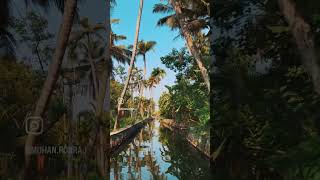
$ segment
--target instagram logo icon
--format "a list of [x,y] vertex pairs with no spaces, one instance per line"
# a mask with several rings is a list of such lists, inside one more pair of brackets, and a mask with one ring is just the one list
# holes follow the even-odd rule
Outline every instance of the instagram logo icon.
[[38,135],[42,133],[43,131],[43,119],[39,116],[31,116],[26,119],[25,129],[27,134]]

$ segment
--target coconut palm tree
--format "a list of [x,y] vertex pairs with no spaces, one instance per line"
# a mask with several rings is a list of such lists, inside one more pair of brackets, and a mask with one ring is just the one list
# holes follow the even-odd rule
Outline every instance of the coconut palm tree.
[[183,0],[168,0],[168,4],[164,4],[160,3],[155,5],[153,11],[155,13],[166,13],[164,14],[170,13],[169,15],[164,17],[159,20],[157,24],[160,26],[166,25],[170,27],[173,31],[176,29],[180,31],[180,36],[183,36],[186,41],[186,44],[190,52],[194,57],[199,68],[203,79],[207,87],[208,91],[210,91],[210,82],[208,72],[204,64],[201,54],[197,48],[194,42],[195,37],[197,33],[198,33],[204,29],[209,27],[209,14],[207,4],[204,4],[205,1],[201,2],[193,0],[181,1]]
[[[91,69],[92,79],[94,86],[94,93],[95,91],[94,97],[97,96],[98,92],[98,85],[96,71],[96,67],[97,59],[102,57],[102,56],[104,52],[104,47],[101,47],[102,42],[96,39],[101,39],[102,35],[98,32],[105,29],[104,25],[100,23],[98,24],[93,25],[89,24],[89,21],[87,17],[81,19],[80,24],[80,28],[75,30],[71,33],[71,37],[69,42],[70,46],[69,57],[72,59],[79,59],[80,63],[84,61],[85,62],[89,62]],[[80,59],[78,58],[82,57],[85,59]]]
[[135,36],[133,47],[132,55],[131,56],[130,63],[128,71],[128,76],[127,78],[122,92],[118,103],[118,107],[117,109],[118,111],[114,127],[114,131],[115,130],[119,128],[119,121],[121,106],[123,102],[123,99],[127,90],[129,82],[131,77],[132,69],[134,64],[135,58],[137,51],[137,47],[139,36],[140,28],[142,13],[143,8],[144,0],[140,0],[140,5],[139,7],[137,20]]
[[[42,117],[47,107],[50,98],[54,89],[54,87],[59,76],[59,72],[62,62],[65,53],[69,38],[72,28],[77,5],[77,0],[66,0],[64,6],[64,10],[62,22],[63,25],[61,27],[58,36],[57,44],[56,48],[54,52],[53,59],[52,63],[50,65],[47,77],[44,83],[42,91],[40,96],[36,104],[35,109],[33,116],[38,117]],[[28,134],[25,144],[25,171],[24,173],[27,180],[29,175],[28,175],[30,164],[30,157],[31,155],[29,151],[35,141],[36,135],[32,134]]]
[[[138,42],[138,52],[137,54],[142,56],[143,57],[144,65],[144,80],[146,80],[146,73],[147,69],[146,64],[146,55],[149,51],[154,50],[154,46],[155,48],[156,42],[154,41],[146,41],[146,42],[142,40]],[[140,93],[143,95],[144,89],[145,88],[142,88]]]
[[[98,92],[97,105],[96,110],[97,120],[99,124],[99,128],[98,132],[99,136],[99,145],[97,153],[98,166],[101,176],[106,179],[109,179],[110,163],[109,158],[110,160],[110,131],[109,133],[110,127],[110,109],[111,111],[110,104],[110,81],[111,73],[110,69],[111,55],[111,34],[110,11],[111,5],[114,1],[107,0],[106,5],[106,12],[107,12],[105,29],[106,33],[106,41],[107,43],[104,61],[101,66],[102,71],[101,76],[99,76],[100,83]],[[104,113],[105,98],[106,100],[106,106]],[[104,122],[104,117],[106,117]]]
[[144,81],[146,78],[146,55],[149,51],[153,50],[156,44],[156,42],[154,41],[146,41],[142,40],[138,42],[138,46],[137,48],[138,52],[137,54],[142,56],[143,57],[144,65]]
[[[166,74],[165,70],[162,69],[158,67],[156,68],[154,68],[149,79],[148,80],[148,87],[150,90],[150,92],[151,96],[152,96],[152,91],[155,86],[159,84],[162,79],[163,79]],[[149,105],[149,112],[150,112],[152,106],[151,105],[152,103],[151,102],[153,101],[153,97],[152,97],[151,97],[151,101]],[[150,116],[150,113],[148,113],[149,114]]]

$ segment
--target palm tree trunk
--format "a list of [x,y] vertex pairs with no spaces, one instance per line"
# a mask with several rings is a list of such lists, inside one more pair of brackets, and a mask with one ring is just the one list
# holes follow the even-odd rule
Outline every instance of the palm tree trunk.
[[[110,157],[110,134],[109,129],[110,129],[109,125],[110,121],[110,89],[107,90],[107,88],[110,88],[110,74],[108,65],[108,61],[111,61],[110,54],[110,43],[106,43],[109,45],[106,49],[106,54],[105,61],[103,64],[103,71],[100,80],[99,92],[97,100],[96,116],[97,116],[99,130],[98,135],[99,139],[98,141],[99,147],[98,145],[97,160],[100,175],[105,179],[109,179],[109,174],[110,170],[109,169],[110,165],[109,161]],[[110,1],[108,0],[107,3],[107,20],[106,24],[107,38],[106,42],[110,42],[110,34],[111,30],[110,23]]]
[[179,24],[183,35],[186,41],[187,46],[190,52],[193,56],[194,57],[199,68],[204,81],[207,87],[208,91],[210,91],[210,81],[209,76],[207,70],[202,61],[200,53],[198,51],[195,46],[193,42],[193,38],[191,32],[187,29],[186,24],[183,17],[181,7],[179,3],[174,1],[175,0],[169,0],[170,3],[174,9],[179,20]]
[[[106,54],[105,61],[103,65],[103,71],[100,80],[99,92],[97,100],[97,107],[96,114],[98,122],[98,127],[99,127],[98,131],[99,137],[97,157],[99,157],[97,160],[98,165],[100,174],[104,179],[109,179],[110,165],[109,158],[110,160],[110,152],[109,154],[110,148],[110,120],[110,73],[112,73],[107,71],[112,68],[108,67],[110,59],[111,61],[110,54],[110,43],[107,43],[109,47],[106,47]],[[111,30],[110,23],[110,0],[107,0],[107,20],[106,24],[107,38],[106,42],[110,42],[110,34]]]
[[93,59],[92,60],[90,56],[89,60],[91,68],[91,72],[93,81],[94,89],[95,96],[93,97],[97,97],[98,95],[98,85],[96,73],[96,69],[94,64]]
[[[69,87],[69,102],[68,119],[68,146],[70,147],[72,146],[73,134],[73,115],[72,111],[73,105],[72,107],[73,101],[73,90],[72,83],[70,80]],[[67,166],[67,176],[69,179],[72,175],[72,154],[70,153],[68,153],[67,158],[68,159]]]
[[[97,164],[99,168],[99,172],[102,177],[106,177],[107,170],[106,168],[105,159],[104,155],[107,154],[105,148],[108,143],[105,142],[106,138],[110,133],[105,132],[107,128],[106,129],[105,124],[108,124],[109,120],[108,117],[106,120],[104,117],[104,111],[106,96],[106,91],[109,76],[109,72],[106,71],[107,68],[104,68],[104,70],[100,79],[99,93],[98,95],[97,102],[96,117],[98,125],[98,134],[99,140],[98,138],[97,159]],[[109,113],[108,109],[107,112],[105,113]]]
[[[57,44],[54,54],[52,63],[50,66],[47,77],[45,82],[40,96],[37,102],[35,110],[33,114],[34,116],[39,117],[43,116],[47,106],[57,80],[59,76],[59,72],[63,59],[65,53],[69,38],[72,27],[77,4],[77,0],[67,0],[65,3],[62,25],[60,28]],[[27,175],[29,168],[31,155],[29,151],[35,141],[36,136],[32,134],[28,134],[25,144],[25,176],[29,176]]]
[[313,38],[310,26],[297,11],[295,7],[297,5],[291,0],[278,0],[278,4],[285,19],[289,25],[290,29],[296,43],[301,55],[302,63],[305,67],[307,71],[312,78],[314,89],[320,95],[320,70],[319,66]]
[[[146,72],[147,68],[146,67],[146,56],[144,53],[143,57],[144,65],[144,80],[146,80]],[[146,89],[142,88],[142,95],[143,93],[145,90]]]
[[91,48],[91,43],[89,34],[87,34],[88,48],[88,53],[89,61],[91,68],[92,75],[94,88],[95,97],[99,96],[98,95],[98,85],[97,81],[96,70],[94,62],[92,57],[91,56],[92,49]]
[[139,85],[139,100],[137,109],[136,113],[138,114],[139,112],[142,118],[143,117],[141,113],[141,109],[140,111],[142,104],[141,105],[142,101],[143,89],[144,87],[142,82],[140,82]]
[[144,65],[144,73],[143,71],[144,75],[144,81],[146,78],[146,55],[144,53],[143,57]]
[[128,71],[128,76],[125,83],[124,88],[122,92],[118,103],[118,107],[117,109],[118,111],[114,127],[114,131],[115,130],[119,128],[119,122],[121,106],[123,99],[127,90],[130,78],[132,73],[132,69],[133,67],[136,54],[137,49],[137,45],[139,37],[140,26],[142,13],[143,8],[144,0],[140,0],[140,5],[137,19],[135,36],[133,48],[133,52],[130,61],[130,65]]

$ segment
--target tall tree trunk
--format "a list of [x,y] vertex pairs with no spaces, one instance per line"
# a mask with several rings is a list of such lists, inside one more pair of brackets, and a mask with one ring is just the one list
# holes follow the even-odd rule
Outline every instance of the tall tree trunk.
[[[146,62],[146,54],[143,54],[144,68],[144,80],[146,80],[146,69],[147,71]],[[144,90],[146,89],[142,88],[142,94],[146,91]]]
[[[106,146],[106,151],[105,149],[106,155],[105,160],[106,164],[106,168],[107,172],[106,174],[108,177],[109,179],[110,169],[110,134],[110,130],[111,112],[111,83],[110,85],[111,79],[111,72],[109,72],[109,75],[107,79],[106,95],[105,100],[106,104],[105,108],[107,112],[107,116],[106,120],[107,120],[106,126],[105,128],[107,129],[105,137],[106,143],[105,148]],[[111,69],[110,67],[109,69]]]
[[147,55],[143,54],[144,68],[144,73],[143,71],[144,75],[144,80],[146,80],[146,68],[147,70],[146,65],[146,56]]
[[140,108],[141,110],[142,104],[143,89],[144,87],[142,82],[140,82],[139,85],[139,100],[137,109],[136,113],[138,114],[139,112],[141,116],[143,119],[143,113],[142,115]]
[[291,0],[278,0],[279,7],[285,19],[289,25],[290,29],[301,55],[302,63],[305,67],[307,71],[312,78],[312,81],[314,86],[314,90],[320,95],[320,70],[315,47],[314,40],[312,35],[310,26],[297,11],[295,7],[297,5]]
[[[70,147],[72,146],[73,134],[73,115],[72,111],[73,105],[73,89],[71,80],[70,79],[69,88],[69,102],[68,119],[68,146]],[[73,154],[69,153],[67,155],[68,162],[67,163],[67,177],[70,178],[71,178],[72,174],[72,155]]]
[[124,87],[119,100],[117,110],[118,111],[114,127],[114,131],[115,130],[119,128],[119,122],[121,106],[123,99],[127,90],[128,86],[131,76],[133,67],[136,54],[137,49],[137,45],[139,37],[140,26],[142,13],[143,8],[144,0],[140,0],[140,5],[137,19],[135,36],[133,48],[133,52],[130,61],[130,65],[128,71],[128,76],[125,83]]
[[88,50],[88,54],[89,62],[91,67],[91,71],[92,75],[94,88],[95,98],[96,99],[98,95],[98,86],[96,72],[95,64],[93,58],[91,56],[92,49],[91,48],[91,41],[90,36],[91,35],[87,34]]
[[[98,125],[98,138],[99,136],[97,143],[98,143],[97,154],[97,164],[99,168],[99,172],[101,176],[105,178],[107,175],[107,171],[105,161],[105,156],[107,148],[105,147],[109,144],[105,142],[107,137],[110,133],[106,133],[106,126],[109,122],[109,115],[107,119],[105,115],[105,109],[106,91],[109,76],[109,72],[107,72],[106,63],[105,61],[103,64],[104,66],[102,74],[100,78],[100,81],[99,92],[97,100],[96,117]],[[106,109],[106,113],[109,113],[108,109],[107,111]]]
[[97,80],[96,71],[95,65],[93,60],[90,56],[89,58],[89,62],[91,67],[91,72],[93,81],[94,89],[95,97],[94,95],[95,99],[96,99],[98,95],[98,84]]
[[[107,90],[107,88],[110,88],[110,74],[112,73],[107,70],[112,69],[108,65],[111,59],[110,54],[110,43],[107,43],[105,61],[104,59],[102,70],[102,74],[100,79],[99,92],[97,100],[96,116],[98,121],[98,149],[97,158],[99,170],[100,175],[105,179],[110,179],[109,174],[110,170],[109,169],[110,165],[109,161],[110,157],[110,131],[109,133],[110,125],[110,89]],[[110,23],[110,0],[107,0],[107,15],[106,24],[107,38],[106,42],[110,42],[110,34],[111,30]]]
[[[69,38],[72,27],[77,4],[77,0],[67,0],[65,3],[63,18],[59,33],[57,44],[54,54],[52,63],[49,69],[48,74],[42,89],[41,94],[37,102],[35,110],[33,116],[39,117],[43,116],[55,86],[57,80],[59,76],[59,72],[63,59],[65,53]],[[31,155],[29,151],[35,141],[36,136],[32,134],[28,134],[25,144],[25,174],[26,178],[28,175]]]
[[173,0],[169,0],[170,3],[174,9],[179,20],[179,25],[181,29],[183,35],[186,41],[187,46],[190,52],[193,56],[194,57],[199,68],[204,81],[206,85],[209,92],[210,92],[210,81],[208,72],[202,61],[201,55],[200,53],[196,48],[193,41],[193,37],[191,33],[187,28],[187,25],[182,14],[181,5],[177,2]]

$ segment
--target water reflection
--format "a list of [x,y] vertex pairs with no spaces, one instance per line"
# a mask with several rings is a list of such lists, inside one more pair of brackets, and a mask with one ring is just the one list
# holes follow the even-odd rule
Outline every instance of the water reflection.
[[213,179],[210,175],[209,162],[205,159],[197,152],[187,144],[187,142],[181,138],[178,134],[174,134],[170,131],[164,128],[161,128],[158,121],[152,121],[146,125],[146,126],[132,141],[125,150],[112,158],[111,171],[111,179],[119,180],[126,179],[130,180],[133,179],[142,180],[147,179],[162,180],[166,179],[170,180],[179,179],[185,180],[208,179]]

